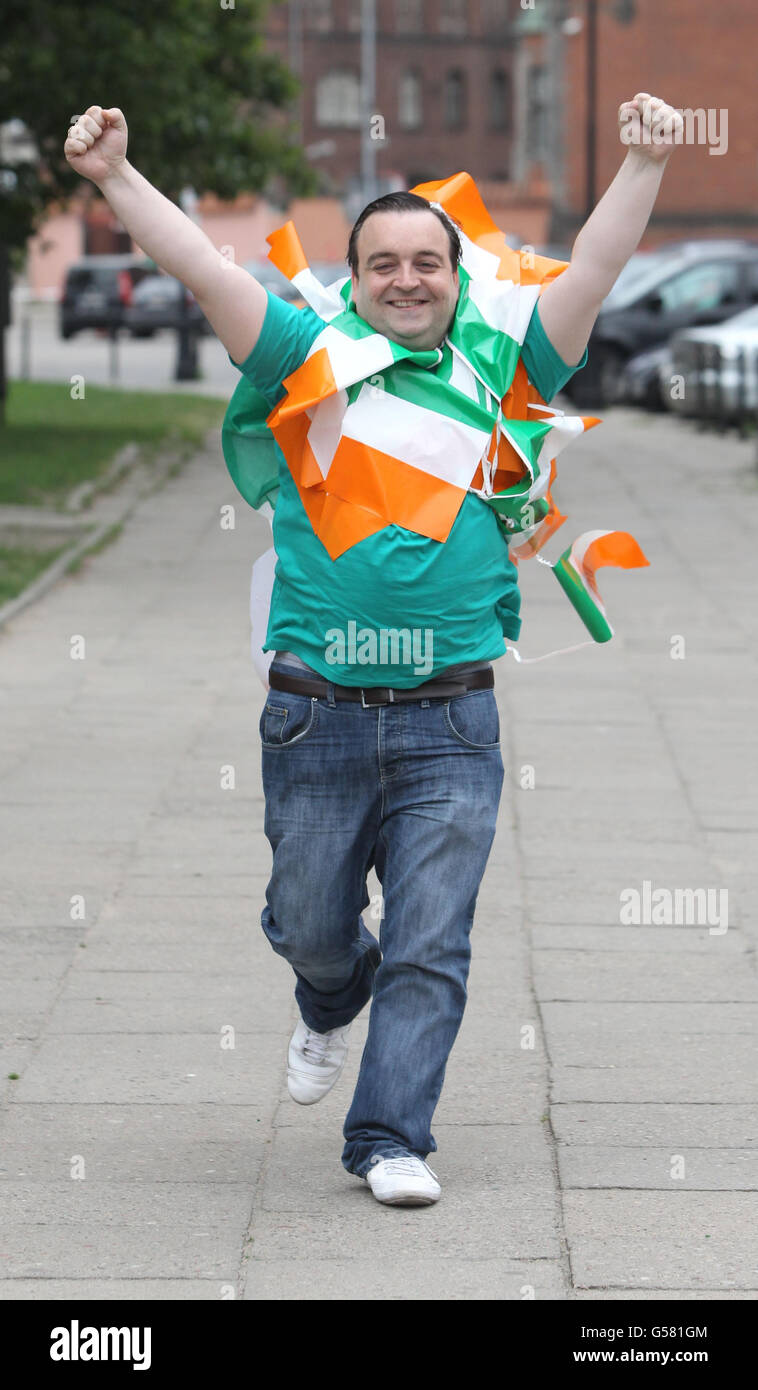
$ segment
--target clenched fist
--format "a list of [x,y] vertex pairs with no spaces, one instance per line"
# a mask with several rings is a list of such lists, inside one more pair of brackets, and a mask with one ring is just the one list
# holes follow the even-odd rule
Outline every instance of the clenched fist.
[[637,154],[654,162],[661,162],[669,156],[675,144],[681,144],[684,124],[681,112],[664,102],[661,98],[653,97],[644,91],[636,94],[632,100],[621,104],[618,115],[621,141]]
[[70,128],[64,147],[65,157],[74,170],[97,184],[124,162],[126,155],[128,133],[125,118],[119,108],[104,109],[97,105],[91,105]]

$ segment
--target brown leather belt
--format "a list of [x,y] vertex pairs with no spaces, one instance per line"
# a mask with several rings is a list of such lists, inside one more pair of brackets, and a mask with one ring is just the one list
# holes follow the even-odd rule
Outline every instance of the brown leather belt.
[[[360,701],[364,708],[393,703],[422,700],[427,698],[442,699],[454,698],[472,690],[494,688],[494,673],[491,667],[461,675],[460,679],[441,680],[434,679],[408,689],[388,687],[355,687],[333,684],[335,700]],[[330,683],[317,678],[302,677],[270,669],[268,676],[270,688],[319,697],[327,697]]]

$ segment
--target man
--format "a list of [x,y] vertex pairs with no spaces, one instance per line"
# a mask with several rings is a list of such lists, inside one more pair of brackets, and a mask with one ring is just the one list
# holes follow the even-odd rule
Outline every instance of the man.
[[[326,548],[306,507],[304,489],[281,459],[274,537],[279,558],[266,646],[274,649],[268,697],[260,719],[267,830],[274,861],[261,921],[270,943],[294,968],[300,1017],[288,1053],[288,1088],[295,1102],[311,1105],[332,1089],[344,1065],[351,1022],[371,999],[368,1035],[344,1132],[343,1167],[367,1181],[376,1199],[389,1204],[427,1204],[440,1198],[440,1184],[425,1159],[437,1148],[429,1127],[465,1006],[474,907],[493,839],[503,773],[491,663],[520,629],[518,588],[504,533],[484,498],[469,490],[444,541],[428,533],[435,528],[370,524],[360,539]],[[147,254],[191,289],[233,362],[273,411],[285,394],[284,380],[301,367],[324,324],[312,309],[293,310],[219,253],[203,233],[126,162],[126,125],[121,111],[92,106],[70,131],[65,150],[71,165],[97,184],[124,226]],[[641,92],[618,111],[628,152],[614,180],[576,239],[570,265],[542,291],[520,345],[523,362],[540,395],[547,401],[586,360],[586,343],[601,303],[642,236],[682,119],[659,99]],[[376,200],[359,217],[349,241],[352,301],[360,333],[373,329],[407,357],[405,381],[424,396],[424,372],[456,374],[449,336],[458,311],[460,242],[454,224],[426,201],[407,194]],[[358,657],[326,638],[352,623],[363,630],[432,633],[432,652],[417,649],[415,666],[402,661],[399,650]],[[379,943],[361,919],[368,902],[366,875],[373,865],[383,887],[383,912]],[[383,427],[403,429],[403,392],[385,397]],[[390,478],[369,448],[362,455],[380,492]]]

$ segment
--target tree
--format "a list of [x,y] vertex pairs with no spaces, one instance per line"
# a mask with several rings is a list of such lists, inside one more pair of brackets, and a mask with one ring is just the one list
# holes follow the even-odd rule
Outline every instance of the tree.
[[[142,174],[175,202],[184,186],[232,200],[240,191],[268,191],[272,197],[316,192],[317,182],[298,143],[289,107],[298,90],[298,81],[277,56],[265,50],[263,36],[268,0],[108,0],[107,4],[83,5],[80,0],[4,0],[0,44],[0,123],[22,120],[30,138],[19,163],[7,138],[0,146],[0,261],[10,252],[13,266],[20,267],[27,239],[36,231],[48,208],[88,189],[90,198],[100,195],[71,169],[62,152],[70,120],[94,102],[123,109],[129,128],[129,157]],[[0,400],[4,396],[0,326]]]

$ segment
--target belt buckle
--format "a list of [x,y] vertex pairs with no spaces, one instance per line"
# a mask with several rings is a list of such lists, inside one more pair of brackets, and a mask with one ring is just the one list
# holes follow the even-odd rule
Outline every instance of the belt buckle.
[[389,693],[389,699],[371,701],[367,704],[365,697],[365,692],[367,688],[361,687],[361,702],[364,709],[369,708],[376,707],[390,703],[394,703],[394,690],[390,687],[377,687],[374,689],[386,689]]

